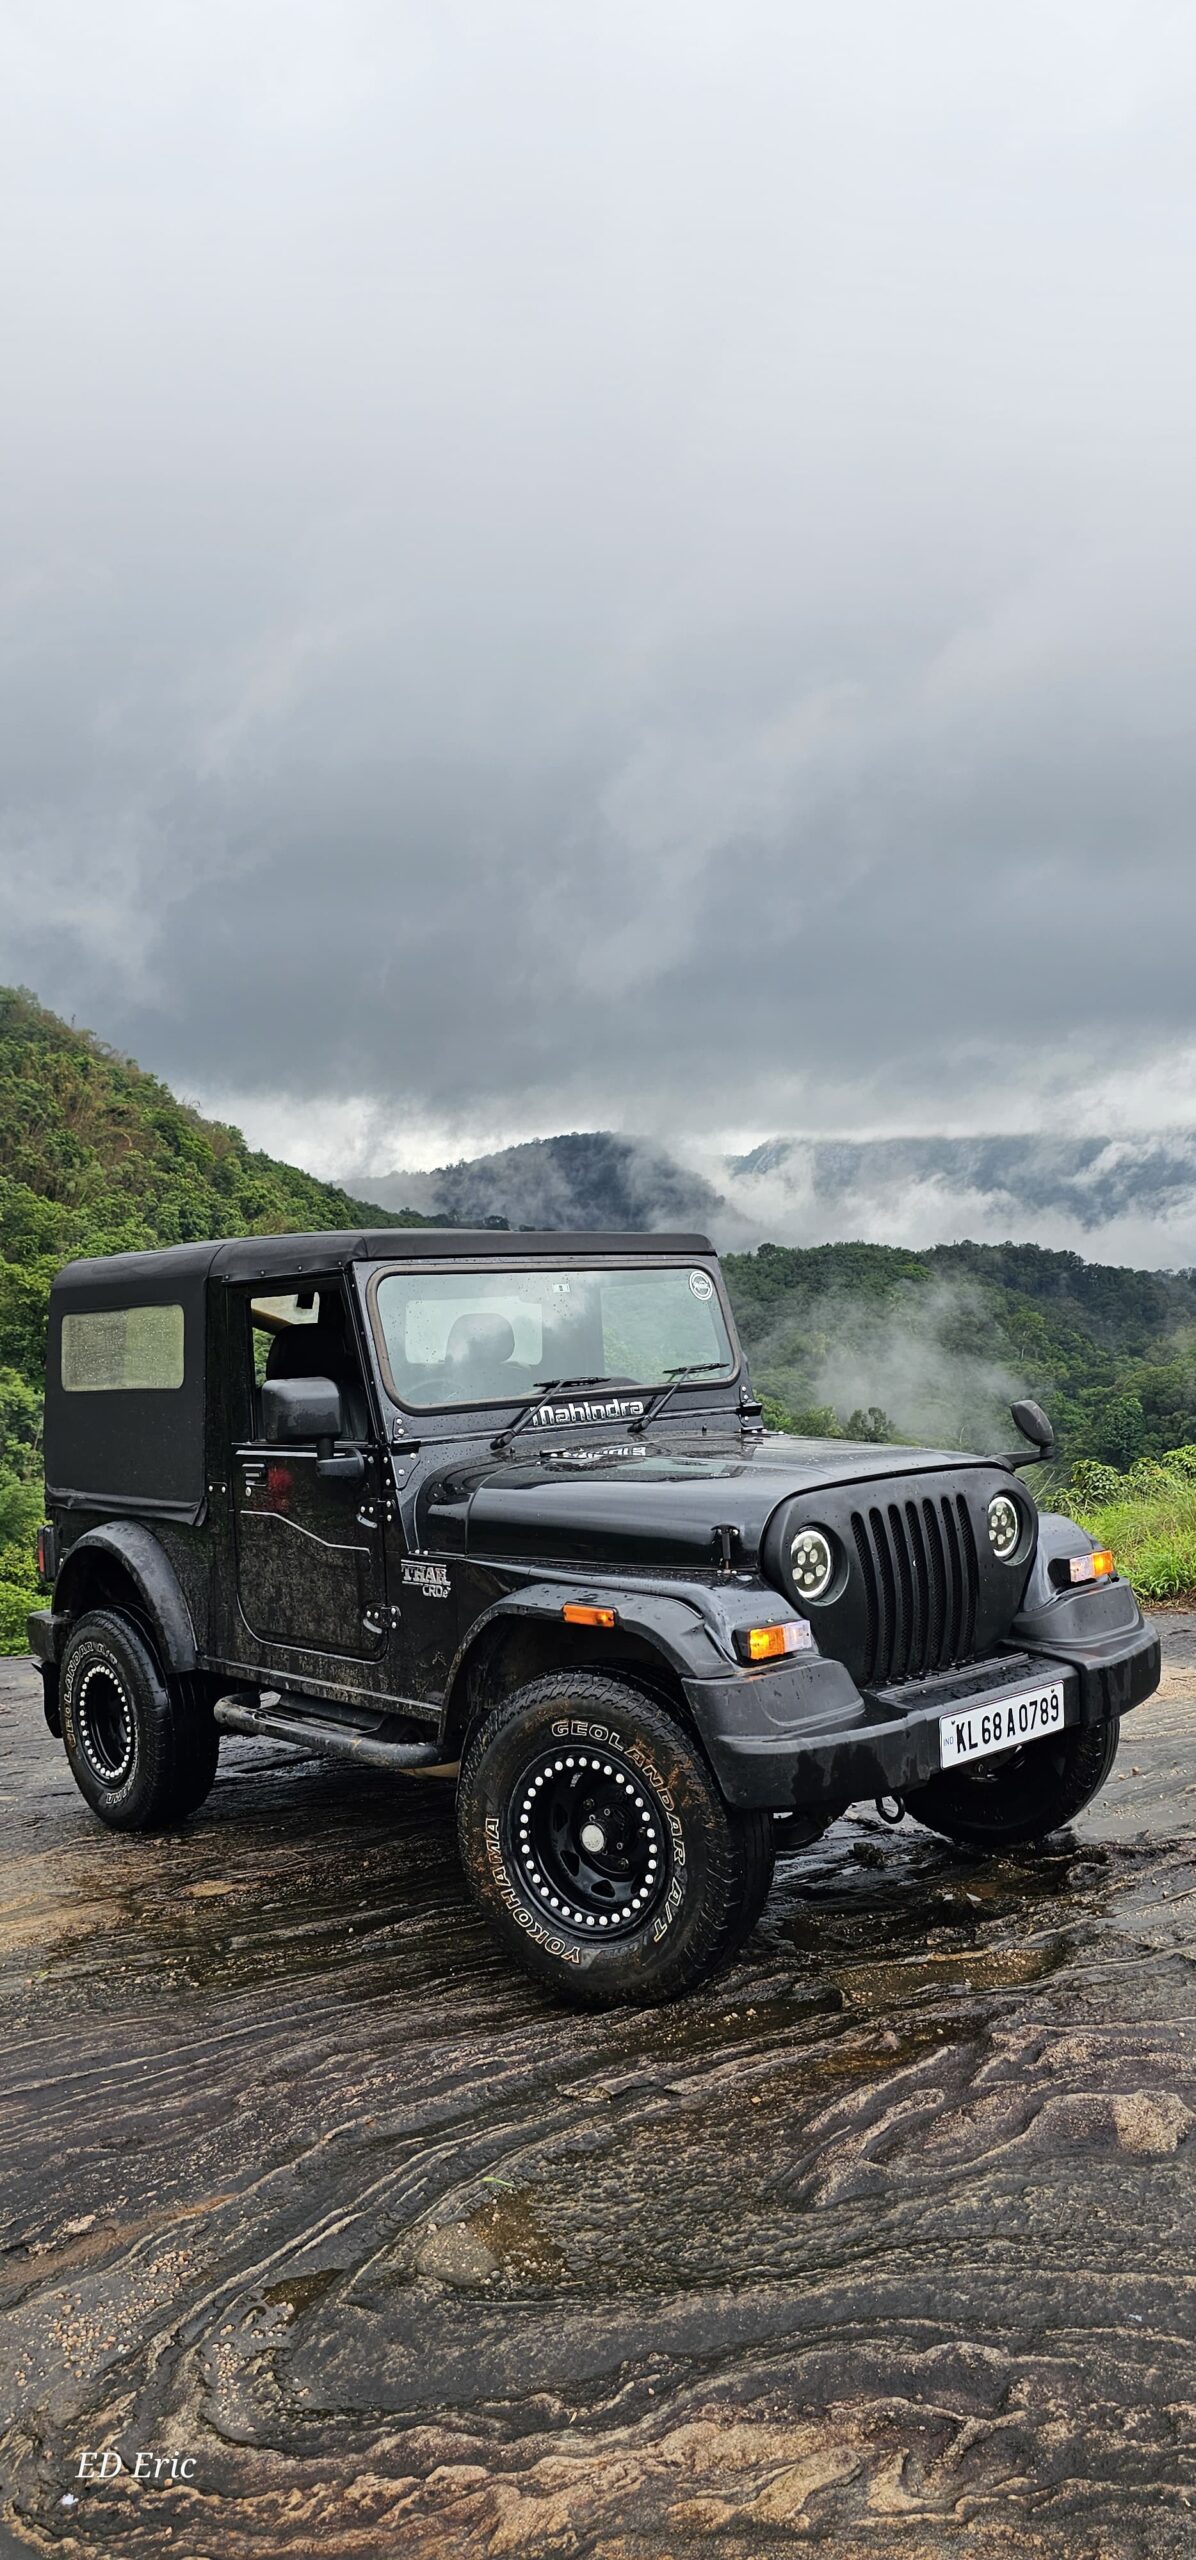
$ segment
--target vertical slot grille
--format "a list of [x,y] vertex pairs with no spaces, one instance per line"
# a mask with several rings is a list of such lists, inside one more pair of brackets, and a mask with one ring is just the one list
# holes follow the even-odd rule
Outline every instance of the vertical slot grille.
[[976,1625],[979,1589],[978,1561],[971,1513],[965,1497],[957,1493],[956,1500],[959,1540],[964,1563],[965,1597],[960,1659],[968,1660],[975,1654]]
[[979,1578],[974,1529],[965,1495],[945,1492],[941,1496],[890,1502],[852,1513],[851,1522],[864,1600],[865,1632],[863,1678],[865,1685],[886,1685],[925,1675],[971,1658],[975,1647]]

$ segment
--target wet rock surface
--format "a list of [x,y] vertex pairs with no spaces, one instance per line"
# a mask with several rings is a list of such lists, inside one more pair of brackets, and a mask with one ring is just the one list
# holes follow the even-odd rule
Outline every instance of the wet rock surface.
[[[579,2020],[511,1974],[464,1903],[446,1789],[228,1742],[213,1797],[185,1833],[145,1840],[107,1836],[90,1818],[45,1727],[30,1666],[0,1665],[0,1773],[5,1815],[0,1937],[4,2038],[0,2509],[11,2548],[249,2560],[265,2554],[586,2555],[586,2560],[754,2560],[815,2545],[842,2555],[1189,2555],[1196,2550],[1196,1619],[1169,1619],[1163,1696],[1127,1721],[1114,1778],[1091,1814],[1047,1851],[982,1863],[866,1812],[782,1864],[764,1921],[731,1975],[673,2010]],[[109,2447],[129,2466],[107,2482],[78,2480],[80,2456]],[[157,2478],[129,2476],[138,2451],[162,2464]]]

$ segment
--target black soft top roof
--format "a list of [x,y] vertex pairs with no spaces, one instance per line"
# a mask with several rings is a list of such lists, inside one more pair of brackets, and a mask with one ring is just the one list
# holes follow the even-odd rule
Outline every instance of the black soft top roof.
[[380,1230],[345,1230],[194,1242],[167,1248],[76,1260],[64,1266],[54,1281],[55,1295],[89,1291],[99,1284],[121,1283],[135,1292],[181,1282],[300,1275],[363,1261],[548,1257],[581,1252],[607,1256],[636,1254],[696,1256],[712,1254],[711,1241],[699,1234],[634,1232],[530,1231],[411,1228],[388,1228]]
[[[713,1250],[701,1236],[448,1229],[389,1228],[193,1242],[159,1250],[77,1260],[58,1272],[51,1290],[45,1417],[45,1457],[48,1498],[58,1507],[198,1520],[205,1500],[207,1293],[210,1282],[297,1282],[358,1262],[554,1258],[563,1254],[704,1256]],[[183,1319],[183,1374],[179,1384],[67,1388],[63,1365],[64,1328],[95,1316],[155,1306],[179,1306]]]

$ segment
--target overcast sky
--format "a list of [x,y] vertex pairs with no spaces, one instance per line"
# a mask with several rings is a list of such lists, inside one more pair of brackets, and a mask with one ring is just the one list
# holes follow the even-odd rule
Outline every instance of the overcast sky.
[[1196,330],[1196,12],[1153,0],[303,0],[7,0],[0,72],[4,374],[1,977],[20,980],[278,1149],[325,1169],[426,1161],[505,1138],[594,1124],[675,1133],[1110,1126],[1196,1120]]

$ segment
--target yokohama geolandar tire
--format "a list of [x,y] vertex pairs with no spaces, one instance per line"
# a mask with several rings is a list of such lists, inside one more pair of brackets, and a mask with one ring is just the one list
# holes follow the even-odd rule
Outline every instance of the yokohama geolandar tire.
[[969,1768],[946,1772],[904,1797],[905,1808],[919,1822],[960,1845],[993,1850],[1044,1839],[1073,1820],[1101,1789],[1111,1772],[1119,1741],[1119,1719],[1115,1717],[1088,1727],[1066,1727],[1059,1736],[996,1755]]
[[68,1635],[61,1663],[60,1708],[65,1750],[75,1781],[90,1807],[108,1827],[119,1830],[148,1830],[180,1822],[205,1799],[215,1775],[219,1736],[209,1714],[173,1695],[138,1627],[116,1611],[95,1611],[82,1617]]
[[579,2005],[652,2004],[691,1990],[731,1957],[750,1932],[767,1898],[774,1863],[771,1816],[727,1808],[695,1740],[652,1696],[611,1675],[562,1673],[542,1677],[510,1696],[485,1719],[468,1744],[459,1776],[458,1821],[463,1866],[475,1898],[511,1954],[529,1973]]

